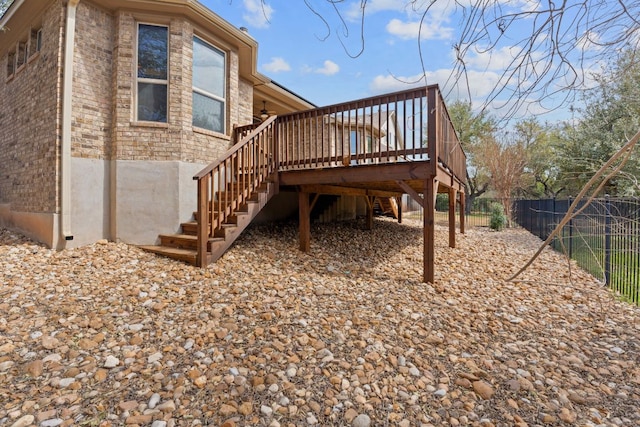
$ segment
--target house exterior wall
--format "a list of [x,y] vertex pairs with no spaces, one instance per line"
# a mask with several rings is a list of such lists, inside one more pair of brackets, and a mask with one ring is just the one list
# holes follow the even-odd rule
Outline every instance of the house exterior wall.
[[[42,27],[42,49],[6,79],[8,55],[0,56],[0,130],[0,226],[15,227],[50,246],[79,246],[104,238],[136,244],[154,244],[159,233],[176,232],[180,222],[189,220],[196,207],[196,185],[191,176],[230,148],[233,126],[252,123],[253,84],[240,78],[240,52],[215,37],[215,29],[200,28],[183,16],[124,10],[110,11],[99,1],[83,0],[77,5],[73,65],[73,89],[71,127],[71,221],[73,240],[65,242],[59,235],[62,92],[62,69],[67,6],[63,0],[53,0],[42,17],[34,17],[34,25]],[[135,62],[137,22],[169,26],[169,44],[168,123],[135,122]],[[194,34],[226,53],[225,130],[222,134],[192,127],[192,55]],[[24,28],[26,39],[31,29]]]
[[[0,225],[17,228],[34,238],[50,244],[54,233],[52,216],[57,212],[59,201],[57,164],[59,160],[60,107],[59,98],[61,83],[61,49],[59,35],[63,29],[64,17],[61,1],[53,1],[43,13],[32,17],[30,28],[10,29],[20,34],[20,42],[25,41],[29,58],[9,75],[8,61],[13,48],[0,58],[0,160]],[[35,49],[35,41],[29,34],[41,28],[41,48],[38,53]]]

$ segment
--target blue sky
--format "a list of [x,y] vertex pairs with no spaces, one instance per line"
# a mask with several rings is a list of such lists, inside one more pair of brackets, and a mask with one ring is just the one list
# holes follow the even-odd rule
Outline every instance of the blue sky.
[[[472,33],[461,26],[463,9],[453,1],[367,0],[364,16],[360,0],[335,1],[336,11],[328,0],[272,0],[200,0],[203,4],[234,25],[246,27],[259,44],[258,70],[282,85],[321,106],[408,88],[412,86],[438,83],[449,102],[455,99],[472,100],[475,107],[489,106],[489,112],[499,117],[509,113],[509,95],[515,93],[524,103],[517,106],[517,119],[535,114],[543,122],[569,118],[566,109],[544,114],[545,109],[555,107],[567,91],[546,97],[543,103],[525,101],[540,99],[540,93],[522,93],[526,79],[516,81],[516,76],[504,75],[529,39],[532,26],[541,25],[529,17],[507,25],[502,38],[487,32],[483,41],[475,45],[464,45],[466,74],[463,78],[457,78],[454,46]],[[501,13],[534,11],[541,3],[528,0],[497,0]],[[596,36],[585,37],[577,27],[564,29],[581,53],[589,52]],[[541,37],[530,58],[529,71],[534,73],[545,64],[544,54],[535,52],[536,48],[544,48],[545,40]],[[552,92],[562,87],[572,76],[560,72],[544,90]],[[496,85],[510,87],[510,91],[496,94],[491,92]],[[492,49],[485,49],[490,41],[495,43]],[[595,67],[595,63],[587,62],[587,67]],[[504,23],[494,22],[496,28]],[[430,3],[429,12],[424,13]],[[315,9],[316,15],[308,5]]]

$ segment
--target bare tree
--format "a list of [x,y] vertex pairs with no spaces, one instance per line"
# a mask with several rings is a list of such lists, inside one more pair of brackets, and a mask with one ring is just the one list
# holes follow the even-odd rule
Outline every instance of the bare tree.
[[522,187],[525,168],[527,165],[528,154],[525,145],[520,141],[513,142],[499,141],[494,138],[488,138],[478,147],[477,154],[482,162],[488,170],[491,180],[491,186],[503,204],[505,213],[509,221],[511,221],[511,198],[515,191]]
[[[497,81],[481,105],[481,112],[488,108],[499,117],[507,119],[527,115],[527,106],[533,103],[538,111],[542,108],[549,110],[569,105],[575,100],[575,90],[588,86],[590,70],[598,64],[608,62],[622,50],[636,52],[640,41],[640,0],[585,0],[572,2],[562,1],[555,2],[488,0],[472,0],[465,2],[457,0],[398,0],[407,12],[415,15],[421,24],[417,48],[426,81],[427,69],[430,58],[429,44],[421,35],[428,27],[427,23],[437,21],[445,9],[454,10],[461,22],[451,22],[451,26],[460,29],[451,44],[456,60],[447,87],[452,88],[454,83],[465,88],[471,100],[469,65],[474,55],[495,53],[505,48],[510,59],[503,67]],[[375,0],[361,0],[355,17],[351,2],[340,0],[305,0],[306,7],[319,19],[327,31],[318,37],[328,39],[333,33],[351,57],[360,56],[367,46],[367,31],[380,31],[366,27],[367,16],[377,5]],[[351,47],[347,47],[346,40],[351,39]]]

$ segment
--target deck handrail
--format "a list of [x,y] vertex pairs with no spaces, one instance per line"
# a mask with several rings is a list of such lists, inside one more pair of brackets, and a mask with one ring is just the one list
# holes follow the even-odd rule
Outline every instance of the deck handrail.
[[437,146],[435,151],[439,164],[450,171],[460,183],[466,183],[467,174],[466,165],[466,155],[459,140],[440,90],[436,86],[435,91],[437,97],[436,108],[436,119],[438,123],[436,127],[436,138]]
[[458,140],[437,84],[406,90],[279,116],[277,120],[279,171],[295,169],[373,164],[433,159],[433,167],[438,164],[447,169],[461,182],[466,182],[466,157]]
[[228,150],[216,161],[204,168],[192,178],[197,181],[198,194],[197,199],[197,217],[198,221],[197,236],[197,254],[196,263],[199,267],[207,265],[207,256],[209,239],[214,238],[217,232],[230,217],[240,210],[254,192],[276,171],[275,128],[276,116],[272,116],[246,135],[236,144]]
[[208,244],[225,222],[243,206],[251,195],[272,175],[278,187],[278,173],[288,170],[405,162],[410,161],[425,161],[431,176],[435,178],[438,168],[443,168],[460,183],[466,183],[466,157],[457,136],[438,86],[431,85],[425,87],[396,92],[340,104],[267,118],[264,122],[235,128],[235,138],[240,140],[217,160],[204,168],[192,178],[198,181],[198,198],[197,265],[206,266]]

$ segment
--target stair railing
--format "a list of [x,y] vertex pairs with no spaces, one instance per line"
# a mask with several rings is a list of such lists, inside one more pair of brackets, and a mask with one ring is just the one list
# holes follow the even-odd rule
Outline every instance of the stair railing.
[[277,154],[275,147],[275,123],[277,116],[271,116],[257,127],[244,135],[240,141],[232,147],[217,160],[206,167],[192,178],[197,181],[198,200],[197,213],[198,219],[197,242],[197,254],[196,265],[202,267],[208,264],[207,256],[209,239],[215,237],[217,231],[221,229],[224,223],[241,209],[248,199],[269,176],[276,172]]

